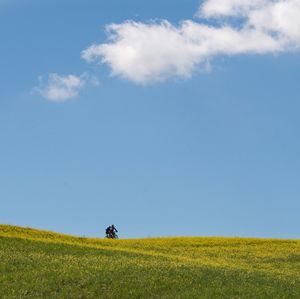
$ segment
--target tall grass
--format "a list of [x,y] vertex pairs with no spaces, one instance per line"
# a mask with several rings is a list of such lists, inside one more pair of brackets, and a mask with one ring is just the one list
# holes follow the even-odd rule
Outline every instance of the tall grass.
[[149,239],[115,240],[80,238],[50,232],[10,226],[0,225],[0,298],[300,298],[300,240],[292,240],[227,238],[155,238]]

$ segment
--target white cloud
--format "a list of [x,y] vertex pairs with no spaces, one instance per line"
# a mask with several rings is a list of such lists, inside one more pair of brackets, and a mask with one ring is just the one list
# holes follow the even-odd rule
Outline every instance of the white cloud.
[[74,75],[67,75],[65,76],[54,73],[48,75],[46,79],[42,77],[39,78],[40,84],[35,89],[40,95],[48,100],[57,102],[66,101],[77,96],[78,96],[80,89],[84,86],[86,82],[85,75],[79,77]]
[[264,6],[260,9],[253,10],[249,12],[248,19],[248,24],[258,29],[259,30],[263,30],[272,33],[277,33],[283,41],[284,39],[287,45],[289,45],[300,48],[300,0],[283,0],[281,1],[273,2],[268,4]]
[[207,18],[210,17],[233,16],[243,16],[247,15],[250,10],[260,8],[268,3],[272,2],[268,0],[207,0],[201,5],[197,14],[199,17],[203,17]]
[[[218,55],[257,54],[281,52],[300,48],[300,0],[207,0],[201,5],[198,15],[206,21],[210,18],[221,21],[222,25],[207,25],[203,23],[189,20],[183,22],[178,26],[174,26],[166,21],[151,23],[144,23],[129,21],[119,24],[108,25],[107,30],[109,39],[107,43],[94,44],[82,52],[82,57],[89,62],[97,62],[109,65],[114,75],[120,76],[141,84],[146,84],[167,79],[174,76],[186,78],[190,77],[198,65],[205,66],[214,57]],[[237,22],[234,18],[242,19]]]
[[188,77],[196,64],[199,63],[199,57],[194,43],[188,41],[182,33],[180,29],[173,27],[169,22],[163,22],[159,24],[147,24],[131,22],[127,22],[119,25],[113,24],[108,27],[110,37],[112,42],[108,44],[93,45],[83,52],[82,57],[88,61],[101,60],[101,62],[109,64],[114,74],[119,75],[139,83],[162,80],[174,74],[184,77]]

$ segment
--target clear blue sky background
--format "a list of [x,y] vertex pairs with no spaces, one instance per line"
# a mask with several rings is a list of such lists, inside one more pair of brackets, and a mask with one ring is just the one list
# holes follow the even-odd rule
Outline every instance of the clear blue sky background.
[[[113,22],[122,22],[127,19],[141,21],[164,18],[175,24],[193,16],[199,4],[198,0],[160,1],[43,0],[0,1],[0,218],[0,222],[35,227],[88,236],[103,236],[105,227],[113,223],[119,228],[121,237],[136,237],[182,235],[203,235],[281,237],[299,237],[300,225],[300,157],[299,119],[300,103],[300,55],[296,53],[273,55],[222,57],[212,62],[212,73],[196,72],[190,80],[175,79],[145,87],[111,76],[106,65],[95,69],[80,58],[80,52],[93,43],[105,40],[104,26]],[[54,72],[64,74],[85,72],[87,70],[94,72],[102,83],[99,87],[86,89],[75,99],[62,103],[50,102],[33,93],[32,88],[37,85],[38,76]]]

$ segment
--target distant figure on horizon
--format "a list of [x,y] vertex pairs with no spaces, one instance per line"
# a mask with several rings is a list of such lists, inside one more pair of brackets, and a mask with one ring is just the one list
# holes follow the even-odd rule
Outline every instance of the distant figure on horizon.
[[118,231],[114,225],[114,224],[106,228],[105,233],[106,231],[106,238],[109,238],[114,239],[118,238],[118,235],[116,234]]

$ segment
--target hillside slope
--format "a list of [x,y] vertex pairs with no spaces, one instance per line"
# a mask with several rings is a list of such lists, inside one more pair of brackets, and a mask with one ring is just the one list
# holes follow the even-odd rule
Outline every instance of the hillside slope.
[[300,298],[300,240],[251,239],[239,238],[171,238],[115,240],[80,238],[43,231],[4,225],[0,225],[0,298],[290,298]]

